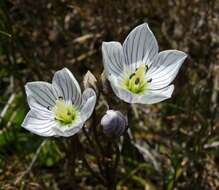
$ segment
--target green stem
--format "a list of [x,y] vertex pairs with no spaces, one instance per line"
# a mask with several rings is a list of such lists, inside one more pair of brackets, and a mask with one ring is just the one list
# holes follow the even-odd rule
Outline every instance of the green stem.
[[91,139],[85,128],[83,126],[82,130],[89,144],[90,146],[91,144],[91,148],[92,146],[94,150],[93,152],[95,155],[97,162],[98,167],[102,176],[103,176],[104,170],[102,166],[100,161],[100,157],[102,157],[100,150],[99,152],[98,150],[98,154],[95,148],[96,147],[92,140]]
[[83,150],[85,150],[82,144],[78,138],[78,143],[80,148],[82,151],[82,158],[83,162],[85,165],[85,166],[88,170],[101,184],[105,184],[104,179],[101,177],[103,176],[101,176],[96,172],[92,169],[87,160],[85,156],[85,151]]

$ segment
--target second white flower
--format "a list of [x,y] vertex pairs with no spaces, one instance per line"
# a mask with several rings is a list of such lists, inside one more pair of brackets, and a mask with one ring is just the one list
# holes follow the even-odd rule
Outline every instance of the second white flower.
[[168,50],[158,53],[158,44],[151,30],[149,29],[148,24],[145,23],[132,30],[122,45],[118,42],[103,42],[102,49],[104,68],[106,75],[111,84],[113,91],[118,97],[126,102],[131,103],[151,104],[160,102],[171,97],[174,89],[174,85],[170,85],[176,76],[182,64],[187,56],[185,53],[177,50]]

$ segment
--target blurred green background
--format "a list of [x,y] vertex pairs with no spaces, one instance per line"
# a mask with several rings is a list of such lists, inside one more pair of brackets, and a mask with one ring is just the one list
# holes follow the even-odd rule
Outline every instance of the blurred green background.
[[[67,154],[57,146],[57,141],[50,139],[42,146],[43,138],[36,136],[21,128],[21,124],[28,110],[24,88],[26,82],[39,80],[50,81],[55,71],[64,67],[69,68],[81,83],[84,74],[90,69],[99,80],[103,68],[102,64],[101,45],[102,41],[123,41],[131,29],[144,22],[148,22],[158,41],[160,50],[171,49],[177,49],[188,53],[190,57],[186,61],[174,83],[176,87],[173,98],[161,103],[150,106],[132,106],[133,114],[129,124],[135,129],[135,137],[138,141],[146,143],[147,148],[156,159],[161,171],[156,170],[150,162],[134,152],[133,147],[129,146],[123,156],[124,162],[120,164],[117,190],[157,190],[161,189],[172,190],[214,190],[219,189],[219,114],[218,110],[219,72],[219,4],[218,0],[93,0],[0,0],[0,7],[0,189],[8,190],[21,189],[33,190],[50,189],[55,190],[62,189],[66,190],[71,189],[65,176]],[[105,189],[83,168],[80,159],[77,164],[76,178],[81,189]],[[39,154],[30,171],[25,174],[29,165],[36,154],[37,149]]]

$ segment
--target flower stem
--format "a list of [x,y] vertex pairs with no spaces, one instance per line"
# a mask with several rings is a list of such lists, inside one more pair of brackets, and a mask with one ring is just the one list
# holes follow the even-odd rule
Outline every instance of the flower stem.
[[[81,147],[82,153],[82,158],[83,162],[85,165],[85,166],[88,170],[101,184],[105,184],[105,182],[101,175],[100,175],[92,169],[87,160],[85,156],[86,152],[85,154],[85,150],[82,144],[78,138],[78,142],[80,149]],[[91,140],[90,142],[92,142]]]

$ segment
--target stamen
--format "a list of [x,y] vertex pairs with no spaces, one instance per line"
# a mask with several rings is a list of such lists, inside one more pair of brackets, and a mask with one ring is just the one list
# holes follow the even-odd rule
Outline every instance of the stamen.
[[132,73],[129,77],[130,80],[135,74],[136,73]]
[[147,64],[145,67],[145,72],[147,72],[149,70],[149,66]]
[[50,106],[47,106],[47,109],[51,111]]
[[63,97],[61,96],[58,97],[59,100],[63,100]]
[[131,92],[137,94],[143,93],[147,87],[147,81],[145,79],[145,74],[147,73],[144,73],[148,70],[148,66],[143,63],[136,69],[136,71],[129,76],[124,82],[125,88],[127,89]]
[[135,83],[135,85],[139,84],[140,80],[139,78],[136,78]]
[[62,125],[60,126],[65,126],[70,124],[74,122],[77,116],[77,111],[72,104],[66,104],[64,100],[60,99],[63,97],[59,97],[59,100],[56,100],[56,104],[52,109],[52,110],[54,113],[55,120],[56,120]]
[[152,82],[152,78],[151,78],[146,82],[151,83]]

